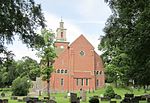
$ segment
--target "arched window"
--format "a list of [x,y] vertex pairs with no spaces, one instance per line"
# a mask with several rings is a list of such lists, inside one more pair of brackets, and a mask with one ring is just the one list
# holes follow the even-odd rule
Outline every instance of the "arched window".
[[63,38],[63,32],[61,32],[61,38]]
[[60,83],[61,81],[61,86],[65,85],[64,84],[64,79],[62,77],[61,79]]
[[64,70],[62,68],[61,73],[64,73]]
[[96,82],[96,86],[99,86],[99,80],[97,78]]
[[60,70],[58,68],[57,73],[60,73]]

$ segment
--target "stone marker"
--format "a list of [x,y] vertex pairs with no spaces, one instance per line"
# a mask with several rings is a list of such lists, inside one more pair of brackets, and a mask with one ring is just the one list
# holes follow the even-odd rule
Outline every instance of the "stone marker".
[[70,93],[70,102],[73,103],[80,103],[80,101],[81,100],[77,99],[77,94],[75,93]]

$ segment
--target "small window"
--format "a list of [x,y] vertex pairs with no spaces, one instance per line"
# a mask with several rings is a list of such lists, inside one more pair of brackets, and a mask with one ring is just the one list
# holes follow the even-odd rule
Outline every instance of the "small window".
[[61,86],[65,85],[64,84],[64,80],[65,79],[61,78]]
[[99,71],[97,71],[96,73],[98,76],[99,72]]
[[81,79],[81,84],[83,87],[84,83],[84,79]]
[[60,73],[60,70],[58,68],[57,73]]
[[64,70],[61,70],[61,73],[64,73]]
[[89,84],[89,79],[86,79],[86,86],[90,85]]
[[67,70],[65,70],[65,73],[67,73]]

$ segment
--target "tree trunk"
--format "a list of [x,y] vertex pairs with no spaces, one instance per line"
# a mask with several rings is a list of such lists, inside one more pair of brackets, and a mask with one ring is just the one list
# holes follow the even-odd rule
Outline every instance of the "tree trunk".
[[48,78],[47,83],[47,92],[48,98],[50,101],[50,80]]

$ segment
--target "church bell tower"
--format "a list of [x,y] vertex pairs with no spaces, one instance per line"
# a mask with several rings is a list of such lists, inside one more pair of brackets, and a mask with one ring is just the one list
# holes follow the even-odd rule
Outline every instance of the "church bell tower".
[[55,46],[56,53],[57,55],[61,54],[64,50],[68,48],[69,42],[66,41],[66,30],[68,30],[64,28],[64,21],[63,23],[62,18],[60,24],[59,28],[57,28],[55,38],[56,40],[54,44]]
[[62,21],[62,17],[61,20],[59,28],[57,28],[56,33],[56,41],[65,42],[66,40],[66,29],[64,27],[64,22]]

